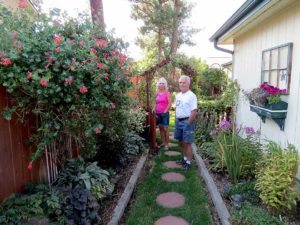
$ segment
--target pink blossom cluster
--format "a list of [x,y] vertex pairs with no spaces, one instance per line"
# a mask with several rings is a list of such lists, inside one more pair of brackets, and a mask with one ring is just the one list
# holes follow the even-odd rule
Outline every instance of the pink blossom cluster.
[[271,85],[267,84],[269,83],[264,82],[264,83],[260,85],[260,88],[264,89],[265,92],[271,95],[283,94],[287,93],[287,90],[285,89],[280,89]]

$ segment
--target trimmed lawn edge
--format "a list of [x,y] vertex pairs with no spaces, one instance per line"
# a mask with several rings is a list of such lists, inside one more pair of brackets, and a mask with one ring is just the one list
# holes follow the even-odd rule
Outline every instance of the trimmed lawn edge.
[[222,225],[230,225],[230,224],[229,220],[230,216],[229,212],[217,188],[205,165],[201,157],[197,152],[197,147],[193,142],[192,147],[192,148],[196,163],[197,163],[198,169],[206,184],[217,213],[221,222]]
[[126,208],[128,204],[134,189],[137,183],[137,181],[145,164],[147,157],[148,157],[149,149],[141,156],[141,157],[130,179],[127,184],[125,189],[120,198],[118,201],[117,205],[114,210],[112,217],[110,221],[107,225],[118,225],[118,224],[124,213],[125,209]]

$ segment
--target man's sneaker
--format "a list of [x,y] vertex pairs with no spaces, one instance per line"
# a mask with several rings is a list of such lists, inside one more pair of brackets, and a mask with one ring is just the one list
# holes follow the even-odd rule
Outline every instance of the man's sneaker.
[[191,167],[191,164],[186,163],[182,165],[182,169],[186,171]]
[[178,160],[177,159],[176,164],[181,165],[187,164],[186,163],[186,162],[183,158],[182,160]]

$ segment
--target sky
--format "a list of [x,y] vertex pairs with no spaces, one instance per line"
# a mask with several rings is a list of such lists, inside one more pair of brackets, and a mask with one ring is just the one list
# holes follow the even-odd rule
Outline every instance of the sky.
[[[218,57],[219,58],[224,58],[225,62],[230,60],[230,55],[214,49],[213,43],[208,40],[226,21],[246,0],[188,0],[196,4],[192,10],[191,17],[188,22],[190,26],[201,29],[201,31],[192,38],[196,45],[192,47],[184,46],[179,49],[179,52],[183,52],[189,56],[194,56],[206,60]],[[131,9],[129,0],[103,0],[104,13],[104,17],[107,28],[107,30],[115,29],[115,36],[123,39],[129,43],[128,54],[135,59],[138,60],[142,57],[142,51],[134,43],[138,33],[138,27],[142,24],[130,18]],[[75,17],[80,12],[90,13],[89,4],[89,0],[43,0],[44,3],[42,7],[44,11],[48,11],[49,8],[59,8],[67,11],[68,14]]]

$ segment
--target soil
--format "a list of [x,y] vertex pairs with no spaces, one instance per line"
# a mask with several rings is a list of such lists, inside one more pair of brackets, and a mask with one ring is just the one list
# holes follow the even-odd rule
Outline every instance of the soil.
[[130,178],[141,156],[142,155],[137,155],[139,156],[129,156],[129,165],[125,168],[119,173],[112,177],[112,179],[111,179],[115,185],[114,191],[113,191],[112,195],[109,196],[102,200],[101,205],[101,213],[100,215],[101,219],[101,223],[102,225],[106,225],[110,220],[112,216],[114,210],[117,204],[119,199],[123,193]]

